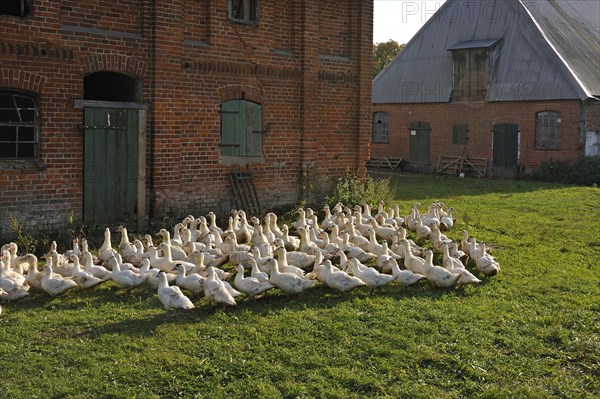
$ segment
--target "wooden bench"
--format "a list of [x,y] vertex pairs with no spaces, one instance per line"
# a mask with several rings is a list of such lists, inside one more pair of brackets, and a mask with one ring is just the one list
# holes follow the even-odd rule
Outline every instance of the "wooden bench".
[[366,168],[372,168],[385,169],[393,172],[400,167],[403,159],[402,157],[373,157],[366,161]]

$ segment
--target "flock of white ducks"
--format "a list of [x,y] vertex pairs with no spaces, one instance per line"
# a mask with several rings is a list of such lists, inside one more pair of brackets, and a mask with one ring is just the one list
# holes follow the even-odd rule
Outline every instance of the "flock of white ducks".
[[[209,212],[208,218],[187,216],[170,231],[162,228],[157,235],[163,240],[156,246],[148,234],[144,235],[145,244],[139,239],[130,240],[127,229],[121,226],[117,231],[120,236],[118,247],[113,246],[110,229],[105,230],[103,243],[95,255],[89,251],[87,240],[74,239],[72,249],[60,254],[54,242],[46,255],[42,270],[35,254],[18,255],[18,245],[12,242],[2,246],[0,264],[0,299],[11,301],[27,297],[34,291],[56,296],[74,289],[87,289],[110,280],[123,288],[127,294],[136,287],[147,284],[154,289],[165,309],[192,309],[197,298],[202,295],[211,303],[226,306],[236,305],[236,298],[258,296],[274,288],[290,295],[298,295],[318,282],[342,293],[366,286],[372,294],[377,288],[393,283],[407,287],[425,280],[437,287],[449,287],[480,283],[480,279],[467,268],[469,260],[482,275],[493,276],[500,271],[499,263],[488,252],[484,243],[479,243],[464,230],[460,242],[453,241],[442,232],[451,229],[454,223],[450,207],[445,212],[443,203],[436,201],[431,204],[426,213],[419,213],[421,205],[417,203],[406,216],[401,216],[398,204],[387,210],[382,202],[374,216],[369,205],[347,207],[340,203],[331,208],[323,207],[324,217],[320,222],[313,209],[298,209],[298,218],[291,226],[298,235],[292,235],[287,224],[279,227],[275,213],[267,213],[262,221],[256,217],[248,218],[243,210],[232,211],[228,227],[222,230],[217,224],[215,213]],[[434,252],[441,254],[442,265],[434,265]],[[408,232],[414,233],[419,244],[408,237]],[[227,264],[234,269],[229,272],[220,267]]]

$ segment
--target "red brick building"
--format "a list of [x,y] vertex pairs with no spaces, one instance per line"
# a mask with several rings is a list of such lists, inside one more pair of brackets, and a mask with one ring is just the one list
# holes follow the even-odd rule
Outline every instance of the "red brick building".
[[583,155],[600,155],[600,49],[600,3],[596,1],[448,0],[428,21],[404,49],[373,81],[373,104],[372,157],[401,157],[418,170],[436,170],[441,157],[448,160],[447,164],[460,157],[485,159],[488,163],[487,174],[512,176],[518,168],[526,171],[538,167],[543,160],[556,159],[574,160]]
[[86,223],[144,225],[149,218],[226,211],[235,206],[229,176],[230,172],[251,172],[261,205],[266,208],[291,204],[314,195],[347,171],[361,171],[368,154],[371,126],[371,99],[372,1],[274,0],[134,0],[95,1],[3,0],[0,9],[0,233],[8,233],[11,216],[39,229],[61,228],[70,216]]

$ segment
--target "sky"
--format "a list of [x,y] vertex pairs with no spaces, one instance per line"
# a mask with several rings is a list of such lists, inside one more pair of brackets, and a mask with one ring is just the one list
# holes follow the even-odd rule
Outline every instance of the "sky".
[[446,0],[374,0],[374,22],[373,43],[387,42],[390,38],[401,44],[407,43],[429,18],[443,5]]

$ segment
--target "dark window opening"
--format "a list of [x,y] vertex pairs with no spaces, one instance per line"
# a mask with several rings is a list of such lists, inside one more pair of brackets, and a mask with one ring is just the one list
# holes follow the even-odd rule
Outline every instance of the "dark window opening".
[[40,128],[40,117],[36,99],[34,95],[30,93],[6,90],[0,90],[0,158],[25,159],[38,157],[39,134]]
[[389,143],[389,127],[388,123],[389,117],[387,112],[373,112],[372,129],[372,143]]
[[6,15],[19,17],[23,18],[29,14],[30,10],[26,0],[2,0],[0,3],[0,15]]
[[560,146],[560,137],[561,115],[559,112],[546,111],[537,113],[536,120],[535,148],[539,148],[558,149]]
[[258,22],[258,0],[229,0],[229,18],[234,21],[255,24]]
[[262,109],[261,105],[250,101],[242,100],[232,100],[221,103],[221,155],[226,156],[252,157],[261,156],[262,148]]
[[141,102],[141,86],[140,81],[132,77],[120,73],[110,72],[97,72],[89,75],[84,78],[84,100],[110,101],[113,102]]
[[452,128],[452,143],[455,145],[466,145],[468,141],[468,125],[464,124],[455,124]]

